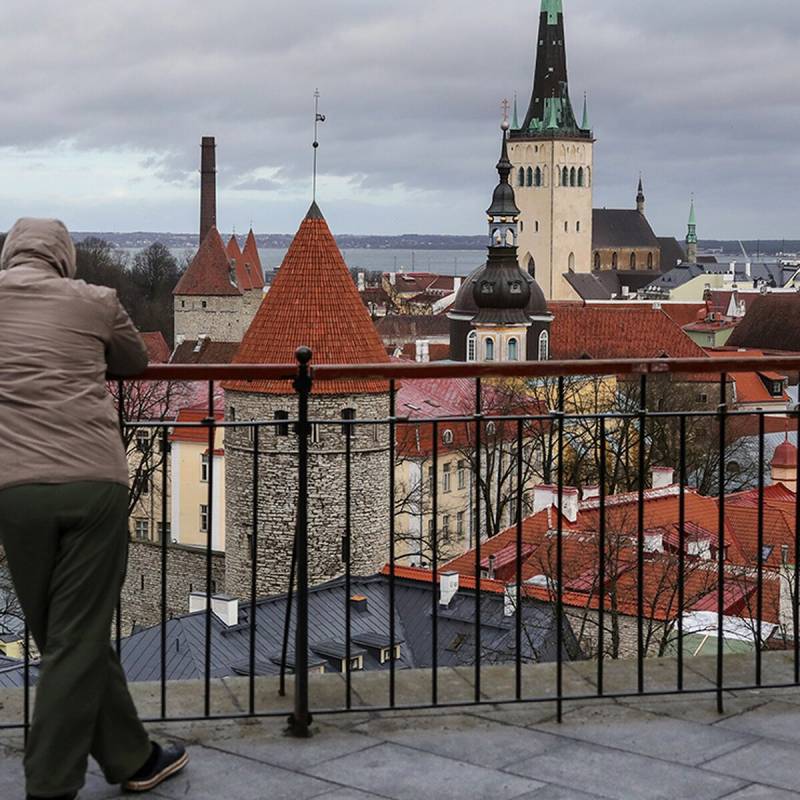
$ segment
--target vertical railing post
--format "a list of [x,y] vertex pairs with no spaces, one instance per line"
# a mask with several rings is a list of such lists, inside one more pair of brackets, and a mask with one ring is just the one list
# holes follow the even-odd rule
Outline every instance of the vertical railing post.
[[309,407],[309,401],[312,385],[309,364],[313,355],[308,347],[301,347],[295,352],[298,363],[298,374],[294,382],[294,388],[298,395],[298,424],[297,428],[298,448],[297,541],[297,616],[295,630],[295,657],[294,712],[289,718],[289,731],[294,737],[305,738],[310,736],[311,715],[309,709],[308,662],[308,493]]

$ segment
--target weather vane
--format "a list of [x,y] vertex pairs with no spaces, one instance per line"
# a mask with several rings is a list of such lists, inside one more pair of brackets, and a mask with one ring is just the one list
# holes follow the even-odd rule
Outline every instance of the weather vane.
[[313,151],[314,155],[313,162],[313,187],[312,191],[314,203],[316,201],[317,175],[317,159],[319,144],[318,138],[319,124],[326,122],[326,116],[319,113],[319,107],[320,93],[317,88],[314,93],[315,103],[314,139],[313,146]]

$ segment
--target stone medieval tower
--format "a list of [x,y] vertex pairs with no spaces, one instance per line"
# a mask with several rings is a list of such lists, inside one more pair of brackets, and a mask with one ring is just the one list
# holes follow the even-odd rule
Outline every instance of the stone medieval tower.
[[509,156],[513,167],[512,179],[521,213],[519,227],[519,253],[521,266],[535,277],[548,300],[569,299],[575,295],[562,276],[569,272],[589,273],[592,268],[592,217],[593,135],[589,125],[586,102],[581,125],[577,123],[569,93],[562,0],[542,0],[534,82],[530,104],[521,126],[515,110],[509,142]]
[[[307,345],[313,352],[312,364],[351,364],[388,362],[387,355],[324,217],[315,202],[303,221],[272,286],[246,334],[235,361],[241,364],[294,364],[296,348]],[[316,382],[310,401],[310,419],[330,422],[313,426],[309,450],[309,580],[314,584],[344,573],[343,538],[345,534],[345,419],[385,419],[389,414],[388,385],[376,380]],[[290,422],[259,429],[260,475],[258,513],[257,577],[259,594],[285,591],[288,587],[297,509],[298,441]],[[351,441],[352,461],[351,563],[353,574],[373,574],[388,561],[389,497],[389,427],[365,424],[354,427]],[[248,430],[233,428],[226,430],[226,591],[240,595],[249,593],[253,520],[252,478],[254,442]],[[298,417],[298,399],[290,383],[263,381],[226,384],[226,418],[230,420],[288,420]]]

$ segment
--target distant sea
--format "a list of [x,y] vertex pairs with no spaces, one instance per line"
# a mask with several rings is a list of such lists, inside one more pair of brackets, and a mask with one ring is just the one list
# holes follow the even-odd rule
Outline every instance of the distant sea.
[[[352,269],[386,272],[401,271],[431,272],[440,274],[466,276],[483,263],[486,257],[485,251],[477,250],[422,250],[418,251],[391,249],[343,249],[342,253],[346,263]],[[287,249],[260,249],[259,253],[264,269],[268,271],[278,269],[286,255]],[[196,251],[174,247],[171,251],[181,264],[193,257]],[[121,248],[132,256],[136,253],[137,249]]]

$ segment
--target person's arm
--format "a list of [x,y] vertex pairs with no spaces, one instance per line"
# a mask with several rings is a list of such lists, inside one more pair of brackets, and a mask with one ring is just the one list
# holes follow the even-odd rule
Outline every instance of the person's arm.
[[147,348],[141,336],[135,327],[129,316],[114,293],[114,302],[116,307],[112,316],[110,339],[106,347],[107,372],[108,378],[123,378],[139,375],[147,367],[149,359]]

